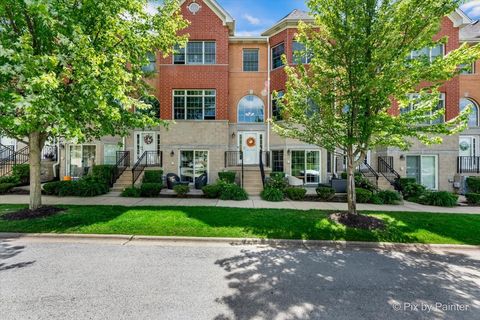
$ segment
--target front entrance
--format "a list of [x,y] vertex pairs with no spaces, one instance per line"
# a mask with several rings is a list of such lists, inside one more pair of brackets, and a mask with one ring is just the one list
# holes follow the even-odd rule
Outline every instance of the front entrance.
[[150,159],[149,163],[154,163],[158,155],[159,146],[160,140],[160,136],[158,133],[152,131],[147,132],[135,132],[135,160],[138,160],[142,156],[144,152],[148,152],[147,155]]
[[259,164],[260,151],[263,150],[264,138],[264,132],[240,132],[239,135],[239,147],[240,151],[243,151],[243,159],[245,165],[255,165]]
[[460,136],[459,139],[459,155],[462,157],[473,157],[477,155],[477,141],[476,137],[470,136]]

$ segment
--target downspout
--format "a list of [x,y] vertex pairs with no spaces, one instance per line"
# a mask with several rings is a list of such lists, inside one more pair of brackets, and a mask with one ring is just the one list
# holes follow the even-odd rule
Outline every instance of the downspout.
[[270,134],[271,106],[271,85],[270,80],[271,51],[269,39],[269,37],[267,37],[267,44],[268,52],[267,57],[268,55],[267,74],[267,107],[268,105],[267,116],[268,121],[267,124],[267,140],[268,142],[267,147],[267,151],[270,152]]

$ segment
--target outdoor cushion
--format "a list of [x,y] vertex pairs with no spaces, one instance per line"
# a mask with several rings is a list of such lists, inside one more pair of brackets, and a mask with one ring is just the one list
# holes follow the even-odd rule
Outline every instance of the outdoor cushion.
[[175,185],[179,184],[180,183],[180,179],[179,176],[173,173],[168,173],[166,177],[167,187],[169,189],[173,189]]
[[203,173],[203,174],[196,178],[195,181],[195,188],[197,189],[201,189],[206,185],[207,185],[208,180],[207,173]]

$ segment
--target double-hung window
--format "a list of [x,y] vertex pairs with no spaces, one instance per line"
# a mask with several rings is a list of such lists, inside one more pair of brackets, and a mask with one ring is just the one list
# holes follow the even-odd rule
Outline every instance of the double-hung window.
[[284,43],[282,43],[276,46],[271,49],[272,61],[272,69],[275,69],[283,66],[282,56],[285,52],[285,47]]
[[212,41],[191,41],[187,43],[186,47],[182,48],[178,46],[175,47],[174,59],[174,64],[188,64],[192,65],[211,64],[216,64],[216,43]]
[[[411,101],[408,107],[401,110],[401,114],[407,113],[416,108],[419,102],[420,96],[418,93],[414,93],[408,95],[409,100]],[[430,115],[433,115],[433,113],[439,110],[445,109],[445,93],[440,93],[439,100],[438,104],[430,111]],[[436,124],[443,123],[444,121],[444,116],[442,115],[435,119],[431,119],[431,120],[424,123],[428,125],[432,124]]]
[[216,90],[174,90],[173,100],[174,118],[176,120],[215,120],[216,112]]
[[311,53],[309,53],[305,45],[302,43],[295,41],[293,43],[293,55],[292,60],[294,64],[306,64],[310,63],[311,59]]
[[259,68],[259,50],[257,49],[243,49],[243,71],[246,72],[258,72]]
[[156,71],[156,58],[155,53],[151,53],[153,52],[147,54],[147,57],[149,61],[149,63],[143,66],[142,67],[142,71],[145,73],[151,73]]
[[440,44],[436,46],[431,48],[425,48],[418,50],[412,51],[410,55],[411,60],[412,59],[417,59],[423,57],[427,57],[431,63],[432,62],[439,57],[443,57],[444,53],[444,44]]
[[475,63],[472,63],[468,64],[461,64],[459,67],[459,69],[462,71],[460,72],[462,75],[466,75],[475,74]]

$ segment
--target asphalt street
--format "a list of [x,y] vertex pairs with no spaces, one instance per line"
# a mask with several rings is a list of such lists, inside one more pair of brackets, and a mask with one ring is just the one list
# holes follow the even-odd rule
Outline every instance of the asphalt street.
[[480,318],[480,254],[479,250],[415,251],[401,251],[331,247],[318,248],[253,246],[214,243],[107,240],[77,240],[18,238],[14,239],[0,239],[0,319],[255,319],[476,319]]

